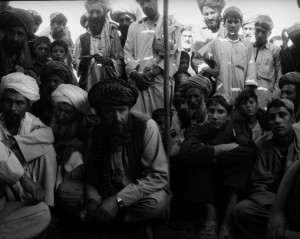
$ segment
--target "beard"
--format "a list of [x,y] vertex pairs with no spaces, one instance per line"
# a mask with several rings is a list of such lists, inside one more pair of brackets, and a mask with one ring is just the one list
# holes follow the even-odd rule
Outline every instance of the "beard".
[[105,16],[101,16],[103,17],[93,17],[89,18],[88,23],[89,28],[92,35],[93,36],[95,36],[101,33],[103,26],[105,22]]
[[205,21],[205,23],[209,30],[210,29],[212,31],[216,31],[220,28],[220,24],[222,19],[221,20],[221,16],[218,16],[216,19],[210,20]]
[[124,125],[119,125],[121,124],[115,125],[113,125],[107,133],[109,134],[108,139],[110,143],[110,145],[113,151],[118,151],[120,148],[120,146],[124,146],[125,144],[129,142],[130,136],[130,130],[131,132],[129,125],[131,125],[127,123]]
[[54,27],[51,32],[51,34],[53,38],[53,39],[58,40],[60,40],[64,38],[65,36],[66,38],[66,34],[65,30],[59,27]]
[[13,41],[9,41],[5,39],[4,40],[4,44],[5,50],[8,56],[12,56],[20,54],[24,49],[25,43],[26,42],[18,43]]
[[56,142],[67,139],[76,137],[79,131],[80,120],[73,120],[72,122],[68,121],[67,122],[61,121],[54,115],[53,116],[50,125],[51,129],[52,128],[55,139]]
[[205,122],[207,114],[207,110],[205,106],[206,105],[199,105],[201,106],[197,108],[193,108],[187,107],[187,113],[190,119],[191,119],[191,123],[197,124],[198,125]]

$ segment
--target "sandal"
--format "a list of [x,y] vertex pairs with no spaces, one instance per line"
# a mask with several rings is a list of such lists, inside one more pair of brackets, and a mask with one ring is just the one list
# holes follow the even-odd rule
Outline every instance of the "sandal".
[[222,225],[220,228],[219,237],[217,238],[222,239],[232,239],[233,237],[232,233],[232,229],[231,226],[227,225]]
[[211,220],[207,221],[201,225],[200,231],[198,231],[197,235],[197,239],[207,238],[208,239],[217,239],[217,224],[214,220]]

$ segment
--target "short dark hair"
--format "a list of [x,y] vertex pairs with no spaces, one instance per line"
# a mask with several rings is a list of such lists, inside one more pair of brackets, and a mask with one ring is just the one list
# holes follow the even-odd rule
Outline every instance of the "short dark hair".
[[217,96],[213,96],[213,97],[208,99],[207,102],[207,109],[212,105],[214,105],[218,103],[219,104],[225,108],[227,110],[228,114],[232,114],[231,113],[233,109],[233,106],[228,104],[226,100],[223,96],[219,95],[215,95]]
[[235,100],[235,107],[238,108],[239,108],[242,102],[245,101],[250,100],[248,99],[253,98],[257,103],[258,101],[257,96],[255,92],[252,90],[243,90],[237,97]]
[[273,99],[267,107],[267,115],[270,109],[276,107],[274,108],[284,107],[288,110],[291,115],[293,115],[293,114],[292,110],[287,107],[286,106],[284,102],[283,102],[279,99],[274,99],[274,101]]
[[50,20],[50,26],[54,25],[53,24],[53,23],[57,22],[55,23],[60,23],[67,24],[68,21],[66,17],[61,13],[57,15]]
[[56,40],[52,42],[50,46],[50,53],[52,53],[52,51],[55,46],[59,46],[63,47],[66,53],[67,53],[69,52],[67,43],[63,40]]
[[35,42],[34,47],[36,48],[42,43],[46,43],[50,50],[51,44],[51,42],[49,38],[45,36],[41,36],[37,38]]
[[[163,116],[165,116],[165,109],[163,108],[157,108],[159,109],[155,109],[152,113],[151,117],[155,122],[158,118],[158,117],[162,115]],[[171,110],[170,115],[171,119],[173,117],[173,113]]]
[[268,30],[268,31],[272,31],[274,25],[272,19],[271,20],[270,16],[266,15],[259,15],[255,20],[255,26],[260,26]]

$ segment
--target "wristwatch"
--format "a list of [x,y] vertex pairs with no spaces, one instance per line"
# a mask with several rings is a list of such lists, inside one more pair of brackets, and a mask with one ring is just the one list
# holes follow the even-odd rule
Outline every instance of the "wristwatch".
[[116,196],[116,200],[120,210],[125,208],[125,205],[123,201],[120,197]]

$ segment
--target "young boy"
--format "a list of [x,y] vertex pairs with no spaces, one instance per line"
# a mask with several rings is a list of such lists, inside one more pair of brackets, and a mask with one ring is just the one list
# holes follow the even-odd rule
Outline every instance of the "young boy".
[[51,43],[48,37],[44,36],[41,36],[36,39],[34,46],[35,57],[33,59],[33,69],[37,76],[39,76],[42,69],[48,60],[50,51],[50,47]]
[[56,40],[51,43],[50,50],[51,58],[56,61],[59,61],[65,63],[65,59],[67,58],[68,54],[68,47],[66,42],[62,40]]

